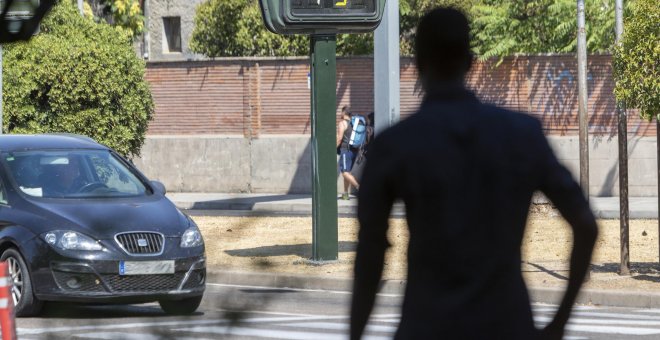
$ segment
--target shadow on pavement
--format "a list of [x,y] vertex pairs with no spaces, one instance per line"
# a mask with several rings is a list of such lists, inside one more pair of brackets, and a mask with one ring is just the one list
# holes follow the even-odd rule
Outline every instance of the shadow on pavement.
[[[99,319],[118,318],[141,317],[173,317],[164,312],[157,304],[137,304],[133,305],[119,304],[96,305],[53,302],[48,302],[45,306],[40,318],[56,318],[79,319]],[[200,311],[191,316],[204,315]]]
[[[635,262],[630,264],[630,270],[633,279],[637,280],[655,282],[660,283],[660,264],[655,262]],[[592,272],[603,273],[619,273],[620,263],[605,263],[603,264],[592,264]]]
[[[565,276],[558,273],[560,271],[566,271],[564,270],[557,270],[549,269],[541,265],[535,263],[524,261],[522,261],[522,264],[526,264],[535,268],[542,272],[549,274],[549,275],[561,280],[568,280],[568,277]],[[523,270],[523,272],[530,272],[530,270]]]
[[[250,257],[286,256],[287,255],[296,255],[301,257],[308,258],[312,256],[312,244],[296,244],[294,245],[282,245],[266,246],[242,249],[226,250],[225,253],[231,256]],[[338,245],[339,252],[354,252],[357,246],[357,242],[353,241],[348,242],[346,241],[340,241]]]
[[237,197],[233,197],[225,199],[212,200],[208,201],[201,201],[195,202],[190,209],[208,209],[231,210],[252,210],[256,204],[260,203],[269,202],[287,201],[288,200],[310,198],[310,195],[304,195],[269,195],[259,196]]

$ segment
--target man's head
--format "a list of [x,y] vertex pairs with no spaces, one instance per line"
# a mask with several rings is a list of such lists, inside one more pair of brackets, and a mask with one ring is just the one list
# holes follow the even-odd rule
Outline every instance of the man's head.
[[349,110],[348,106],[343,106],[341,110],[342,114],[342,118],[345,119],[350,119],[351,115],[350,111]]
[[58,179],[61,186],[68,188],[80,174],[79,163],[76,157],[69,157],[67,163],[61,164],[53,165],[53,170],[54,177]]
[[472,55],[470,51],[470,43],[469,24],[467,18],[458,10],[447,8],[437,8],[424,15],[419,24],[416,32],[415,45],[416,62],[420,77],[426,90],[435,83],[442,83],[462,81],[472,65]]

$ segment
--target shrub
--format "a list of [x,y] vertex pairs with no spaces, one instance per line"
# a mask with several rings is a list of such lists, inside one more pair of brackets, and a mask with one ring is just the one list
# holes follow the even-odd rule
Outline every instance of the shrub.
[[137,57],[131,44],[132,37],[124,31],[103,23],[96,23],[91,19],[80,16],[71,1],[60,1],[42,22],[40,33],[28,42],[7,45],[4,56],[4,129],[10,133],[43,133],[62,132],[86,135],[116,150],[125,156],[130,157],[138,155],[143,144],[148,122],[152,117],[154,106],[148,85],[144,78],[145,63]]

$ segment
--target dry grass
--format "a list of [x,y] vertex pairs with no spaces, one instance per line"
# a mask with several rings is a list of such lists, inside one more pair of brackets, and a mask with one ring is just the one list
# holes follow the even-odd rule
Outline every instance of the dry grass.
[[[318,265],[311,263],[312,217],[223,217],[195,216],[195,220],[204,234],[207,249],[208,265],[211,269],[242,271],[260,271],[291,274],[351,278],[358,226],[354,218],[339,218],[339,260],[331,264]],[[618,220],[600,220],[599,225],[601,230],[593,260],[595,270],[587,287],[607,289],[650,289],[659,290],[658,257],[658,220],[632,220],[630,224],[630,257],[635,275],[628,277],[617,276],[620,253]],[[560,286],[564,284],[571,243],[571,231],[562,219],[551,214],[531,214],[523,242],[522,251],[524,263],[523,270],[528,284],[538,286]],[[408,234],[405,219],[391,219],[389,237],[393,246],[388,253],[384,274],[386,279],[405,279]]]

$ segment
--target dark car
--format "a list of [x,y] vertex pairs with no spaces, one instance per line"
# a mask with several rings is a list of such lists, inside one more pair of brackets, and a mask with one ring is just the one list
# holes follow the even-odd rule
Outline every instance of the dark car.
[[160,182],[151,182],[132,165],[114,151],[86,137],[73,135],[1,135],[0,141],[0,260],[7,261],[13,282],[12,292],[16,314],[22,316],[38,314],[44,301],[63,301],[87,303],[140,303],[158,301],[164,311],[171,314],[190,314],[199,307],[205,287],[206,265],[202,235],[193,221],[179,210],[165,196],[165,188]]

